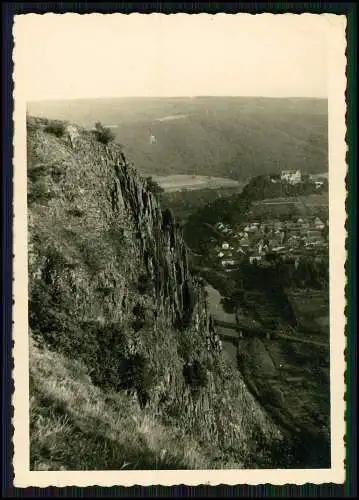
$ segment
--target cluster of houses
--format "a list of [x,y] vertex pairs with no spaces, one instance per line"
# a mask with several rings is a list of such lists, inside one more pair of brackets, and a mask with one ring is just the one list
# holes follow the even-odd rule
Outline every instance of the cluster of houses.
[[282,221],[278,220],[272,220],[263,222],[253,221],[234,228],[221,222],[216,224],[216,229],[222,236],[221,243],[216,245],[214,249],[216,260],[220,262],[222,267],[229,270],[245,259],[252,263],[265,260],[269,253],[284,257],[289,256],[311,254],[315,255],[328,248],[328,220],[323,220],[318,217],[298,217],[300,218]]

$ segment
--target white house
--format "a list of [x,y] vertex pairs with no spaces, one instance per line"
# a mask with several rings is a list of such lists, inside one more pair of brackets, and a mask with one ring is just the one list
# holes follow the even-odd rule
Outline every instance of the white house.
[[260,256],[254,255],[253,257],[253,255],[249,257],[249,261],[252,265],[254,262],[258,262],[262,260],[262,257]]
[[301,182],[301,171],[299,170],[283,170],[281,173],[281,180],[284,181],[282,180],[286,181],[291,184],[295,184]]
[[266,251],[268,251],[268,245],[264,244],[263,240],[262,242],[261,240],[258,245],[258,254],[260,255],[264,255],[262,254]]
[[324,228],[325,226],[325,225],[320,218],[316,217],[314,224],[315,225],[315,229],[320,230]]
[[221,258],[225,255],[224,254],[223,252],[219,252],[218,255],[219,258]]
[[222,249],[224,250],[228,250],[229,248],[229,244],[226,242],[225,241],[222,245]]
[[233,260],[223,260],[222,263],[223,266],[234,265],[235,265],[235,261]]

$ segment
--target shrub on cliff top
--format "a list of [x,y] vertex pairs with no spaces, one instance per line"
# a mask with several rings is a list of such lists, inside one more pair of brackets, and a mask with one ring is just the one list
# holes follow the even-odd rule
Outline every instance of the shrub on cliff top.
[[55,121],[51,121],[44,129],[45,132],[55,135],[57,137],[61,137],[64,135],[65,131],[65,126],[63,122]]
[[99,122],[98,121],[95,125],[95,133],[98,141],[104,144],[107,144],[115,139],[115,136],[111,129],[107,127],[105,127]]
[[152,180],[154,179],[150,176],[146,178],[146,184],[147,188],[150,192],[156,196],[157,196],[163,193],[164,191],[164,190],[156,181]]

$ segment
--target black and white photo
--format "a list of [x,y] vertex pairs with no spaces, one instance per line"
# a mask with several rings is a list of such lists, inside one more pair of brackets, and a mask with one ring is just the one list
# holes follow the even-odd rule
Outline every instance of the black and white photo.
[[230,15],[82,14],[16,15],[14,26],[14,170],[15,200],[14,411],[15,479],[26,485],[239,484],[273,484],[344,481],[344,437],[345,135],[345,16],[325,15]]

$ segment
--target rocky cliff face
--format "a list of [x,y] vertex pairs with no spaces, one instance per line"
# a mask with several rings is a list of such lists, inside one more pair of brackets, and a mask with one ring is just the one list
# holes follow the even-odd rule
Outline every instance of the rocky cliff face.
[[138,394],[141,405],[155,409],[164,421],[183,425],[202,442],[210,442],[222,453],[232,454],[236,463],[243,465],[268,457],[265,451],[280,435],[247,390],[242,380],[227,367],[222,357],[220,343],[208,312],[203,285],[191,272],[181,230],[170,211],[162,211],[155,197],[116,144],[104,145],[91,133],[77,127],[54,133],[44,120],[29,118],[28,123],[29,310],[29,322],[33,337],[39,345],[45,345],[85,364],[94,383],[110,391],[130,390]]
[[117,158],[113,153],[110,157],[115,169],[116,177],[111,195],[113,206],[117,208],[121,206],[125,210],[132,222],[140,260],[144,263],[147,280],[154,284],[154,292],[159,310],[166,311],[170,314],[172,324],[179,328],[196,324],[196,332],[204,334],[211,349],[220,350],[219,340],[211,324],[204,295],[204,290],[200,281],[192,275],[189,269],[187,250],[183,240],[181,228],[175,221],[172,213],[168,210],[162,212],[156,198],[147,188],[146,184],[128,163],[122,154]]

